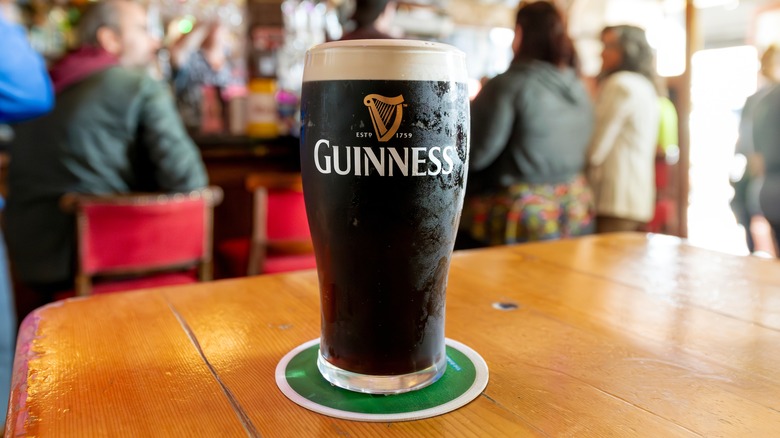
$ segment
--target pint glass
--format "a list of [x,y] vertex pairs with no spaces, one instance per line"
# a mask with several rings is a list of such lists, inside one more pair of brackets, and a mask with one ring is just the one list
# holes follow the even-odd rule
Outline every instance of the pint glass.
[[304,198],[316,256],[321,298],[321,341],[317,367],[326,380],[342,388],[367,393],[393,394],[419,389],[436,381],[446,369],[444,326],[447,275],[464,196],[469,148],[469,107],[464,54],[448,45],[417,41],[381,40],[357,40],[322,44],[307,52],[302,91],[301,157]]

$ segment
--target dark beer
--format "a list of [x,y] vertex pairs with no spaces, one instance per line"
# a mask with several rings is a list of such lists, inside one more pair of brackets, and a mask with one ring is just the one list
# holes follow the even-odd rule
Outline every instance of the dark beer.
[[[335,43],[330,58],[339,60],[339,52],[370,54],[347,65],[316,65],[316,50],[329,51],[326,44],[310,51],[302,95],[301,159],[307,212],[317,259],[322,307],[320,365],[323,375],[335,385],[366,392],[402,392],[427,385],[439,377],[445,368],[444,323],[447,274],[462,205],[467,170],[469,117],[467,91],[460,53],[446,46],[415,42],[364,42]],[[431,50],[429,62],[438,63],[446,56],[459,60],[462,64],[415,73],[420,61],[404,69],[409,49],[420,50]],[[371,51],[387,52],[379,58],[392,64],[387,70],[402,78],[361,71],[361,62],[371,62]],[[308,73],[314,68],[337,70],[329,74]]]

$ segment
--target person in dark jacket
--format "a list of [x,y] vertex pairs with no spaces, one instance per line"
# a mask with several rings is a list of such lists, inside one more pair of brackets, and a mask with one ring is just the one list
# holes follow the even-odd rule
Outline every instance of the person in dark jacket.
[[[761,229],[756,229],[751,226],[753,221],[760,221],[765,219],[761,210],[759,196],[764,178],[762,155],[756,151],[753,139],[753,120],[755,111],[758,104],[780,81],[780,47],[772,45],[763,52],[760,63],[761,82],[763,82],[756,92],[747,98],[742,109],[738,131],[739,135],[735,148],[735,158],[744,160],[741,172],[732,176],[731,182],[734,189],[734,196],[730,204],[734,213],[737,223],[744,227],[746,236],[746,243],[750,252],[769,250],[768,246],[773,245],[771,237],[766,236]],[[774,118],[769,121],[774,124]]]
[[[53,89],[42,58],[31,47],[21,26],[6,21],[1,10],[0,11],[0,50],[0,124],[18,121],[45,113],[52,108],[54,100]],[[0,424],[4,423],[10,390],[16,331],[16,315],[3,237],[0,232]]]
[[776,84],[771,86],[756,104],[753,113],[753,143],[755,148],[754,153],[758,156],[754,159],[755,175],[764,177],[759,190],[759,198],[760,208],[764,216],[771,226],[776,253],[780,254],[780,125],[777,121],[780,116],[780,85]]
[[189,191],[207,185],[205,168],[198,150],[186,133],[168,87],[150,76],[148,69],[158,44],[148,33],[145,9],[129,0],[108,0],[92,4],[79,23],[80,48],[64,57],[50,72],[54,84],[57,102],[51,114],[16,126],[17,139],[10,149],[9,194],[6,221],[9,251],[17,279],[25,285],[26,295],[17,290],[17,307],[20,319],[35,307],[50,301],[56,291],[72,289],[75,244],[74,217],[61,211],[58,204],[61,196],[69,192],[92,194],[110,194],[158,191],[172,192]]
[[591,193],[584,178],[585,154],[593,128],[593,111],[589,97],[574,68],[575,54],[560,13],[551,3],[535,2],[521,7],[518,12],[514,44],[515,56],[508,70],[486,83],[471,105],[471,143],[467,198],[465,203],[459,247],[494,245],[561,238],[592,232],[593,206]]

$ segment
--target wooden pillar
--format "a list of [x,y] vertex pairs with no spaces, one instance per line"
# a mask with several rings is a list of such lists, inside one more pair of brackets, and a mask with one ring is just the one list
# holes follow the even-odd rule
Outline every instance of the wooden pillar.
[[686,66],[684,74],[680,77],[678,109],[679,119],[679,135],[680,159],[677,167],[678,173],[678,192],[679,236],[685,238],[689,235],[687,225],[690,187],[689,178],[691,140],[690,133],[690,116],[692,108],[691,101],[692,69],[691,59],[693,55],[701,46],[701,39],[698,25],[697,12],[693,0],[686,0]]

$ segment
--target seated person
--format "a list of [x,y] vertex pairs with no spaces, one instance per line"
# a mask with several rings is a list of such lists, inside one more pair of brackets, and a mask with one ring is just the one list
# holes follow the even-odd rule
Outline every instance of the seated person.
[[74,217],[61,212],[58,204],[61,196],[69,192],[96,194],[161,191],[169,192],[188,191],[206,186],[207,176],[199,151],[186,133],[166,85],[152,78],[148,69],[158,44],[148,32],[145,9],[130,0],[108,0],[91,4],[79,23],[80,47],[57,63],[50,71],[56,94],[56,103],[53,111],[45,116],[16,126],[16,142],[10,148],[9,191],[6,220],[9,253],[17,280],[25,285],[24,294],[17,289],[17,309],[21,318],[34,308],[52,300],[54,292],[72,289],[75,244]]

